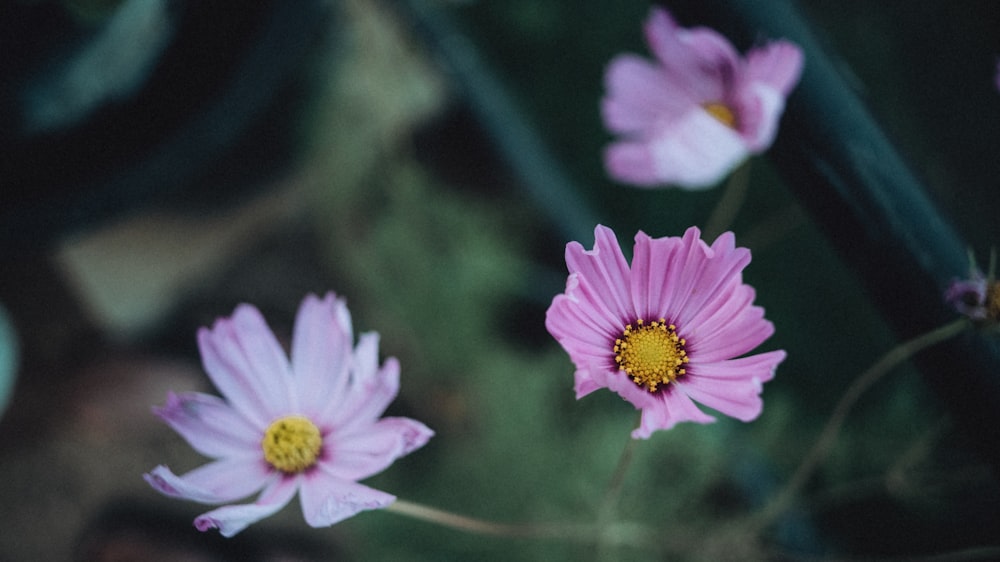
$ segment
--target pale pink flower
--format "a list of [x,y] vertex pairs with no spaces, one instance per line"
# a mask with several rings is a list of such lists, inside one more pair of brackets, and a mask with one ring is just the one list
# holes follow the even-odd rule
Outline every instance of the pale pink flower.
[[716,184],[749,156],[765,151],[774,140],[786,98],[799,79],[803,62],[802,49],[787,41],[775,41],[749,51],[744,60],[725,38],[709,28],[681,28],[666,10],[654,6],[645,24],[646,41],[657,60],[651,62],[634,54],[622,54],[612,60],[605,74],[606,97],[602,100],[602,113],[606,128],[622,137],[605,150],[605,165],[610,175],[618,181],[644,187],[668,184],[691,189],[705,188]]
[[587,252],[577,241],[567,244],[566,259],[569,272],[565,293],[556,296],[547,312],[546,327],[568,353],[575,366],[575,388],[578,399],[605,386],[642,410],[640,426],[631,434],[635,438],[648,438],[654,430],[669,429],[682,420],[708,424],[715,419],[698,408],[693,400],[729,416],[745,421],[753,420],[762,412],[761,384],[771,379],[777,366],[787,355],[781,350],[741,357],[770,337],[774,330],[772,323],[764,319],[764,309],[753,305],[755,290],[742,282],[742,272],[751,259],[749,250],[735,247],[733,233],[724,233],[710,246],[701,240],[698,228],[690,227],[682,237],[651,238],[641,231],[636,234],[631,268],[611,230],[600,225],[595,229],[595,247]]
[[330,292],[322,300],[311,294],[305,298],[297,314],[289,359],[255,306],[239,304],[231,318],[218,319],[212,329],[202,328],[197,334],[205,371],[224,398],[196,392],[169,394],[165,406],[153,410],[196,450],[214,460],[179,477],[162,464],[143,477],[158,491],[169,496],[209,504],[228,504],[260,491],[254,503],[223,506],[196,517],[195,526],[202,531],[217,527],[223,536],[233,536],[247,526],[279,511],[298,492],[304,518],[311,527],[330,526],[359,512],[389,506],[396,497],[356,482],[384,470],[396,459],[424,445],[434,433],[418,421],[400,417],[379,418],[399,391],[399,364],[393,357],[378,365],[378,334],[363,333],[354,348],[351,319],[344,301]]

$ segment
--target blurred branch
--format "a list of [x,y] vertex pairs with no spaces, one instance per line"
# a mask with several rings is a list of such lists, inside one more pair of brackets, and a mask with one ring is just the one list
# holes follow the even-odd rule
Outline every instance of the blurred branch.
[[423,38],[449,71],[466,103],[535,202],[546,213],[558,232],[567,240],[586,240],[593,236],[593,228],[599,221],[595,213],[587,207],[580,195],[583,191],[577,187],[547,147],[542,137],[528,120],[507,89],[483,59],[475,45],[462,32],[443,10],[437,9],[428,0],[403,0],[398,3]]

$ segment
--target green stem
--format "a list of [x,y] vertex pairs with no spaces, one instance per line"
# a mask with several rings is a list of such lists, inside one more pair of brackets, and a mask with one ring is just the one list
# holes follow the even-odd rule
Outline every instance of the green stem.
[[749,184],[750,170],[750,160],[747,160],[736,169],[730,176],[727,181],[721,196],[705,224],[704,233],[704,239],[713,240],[719,235],[730,228],[746,198]]
[[655,546],[654,537],[641,525],[623,522],[616,524],[609,529],[602,530],[591,524],[553,523],[527,523],[517,524],[501,523],[470,517],[399,499],[384,509],[406,516],[461,531],[475,534],[514,538],[539,539],[560,539],[589,544],[604,540],[619,544],[629,544],[648,547]]
[[889,351],[851,383],[839,401],[815,443],[784,488],[749,524],[751,532],[758,533],[769,525],[783,512],[788,508],[817,468],[829,453],[851,409],[863,393],[895,367],[924,349],[954,337],[969,325],[968,319],[962,318],[900,344]]
[[[625,477],[630,466],[634,455],[636,440],[630,435],[623,449],[597,512],[596,525],[597,530],[604,530],[614,521],[618,503],[624,483]],[[596,560],[602,560],[608,558],[607,545],[604,534],[598,534],[598,547],[595,552]],[[641,413],[640,411],[637,426],[641,421]]]

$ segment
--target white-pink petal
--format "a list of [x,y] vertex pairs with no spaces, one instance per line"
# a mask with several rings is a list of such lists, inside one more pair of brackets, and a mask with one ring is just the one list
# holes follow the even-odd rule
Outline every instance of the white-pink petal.
[[661,182],[692,189],[704,189],[714,186],[748,157],[748,148],[744,140],[737,132],[717,120],[698,106],[694,106],[691,110],[668,126],[659,127],[647,137],[646,142],[657,174]]
[[198,337],[204,368],[215,385],[232,406],[258,426],[265,426],[275,418],[292,409],[292,396],[290,367],[281,347],[256,308],[245,304],[237,307],[231,319],[219,319],[211,330],[199,329]]
[[374,424],[352,433],[339,432],[330,445],[329,462],[324,462],[323,470],[345,480],[360,480],[375,475],[389,466],[397,459],[424,445],[433,436],[433,432],[423,424],[411,419],[399,417],[387,417],[379,420]]
[[270,516],[282,509],[291,499],[298,488],[297,478],[283,477],[275,480],[262,493],[256,502],[249,504],[242,504],[225,506],[208,512],[197,517],[194,523],[196,528],[203,532],[213,528],[218,529],[222,536],[231,537],[238,533],[251,524]]
[[339,432],[370,426],[385,410],[398,394],[399,386],[400,369],[398,361],[392,357],[387,358],[380,368],[377,362],[377,352],[378,334],[368,333],[361,336],[355,352],[355,361],[351,373],[352,380],[337,409],[326,411],[321,421],[324,426],[328,424]]
[[353,334],[350,314],[343,299],[338,299],[335,294],[329,293],[321,300],[313,295],[308,295],[303,301],[297,314],[292,343],[291,361],[294,374],[298,406],[297,411],[309,418],[320,419],[327,406],[340,402],[349,381],[349,371],[351,364],[351,347],[353,343]]
[[384,508],[396,501],[395,496],[352,481],[341,479],[321,471],[315,471],[302,477],[300,498],[303,515],[307,523],[313,527],[323,527],[333,525],[362,511]]
[[158,491],[168,496],[203,503],[213,504],[231,502],[245,497],[259,490],[276,477],[276,473],[271,469],[262,458],[229,458],[210,462],[180,476],[176,475],[165,466],[160,465],[144,476],[145,480]]
[[204,455],[215,458],[238,456],[251,456],[259,449],[263,428],[258,428],[218,397],[201,393],[193,392],[176,394],[170,391],[165,405],[154,409],[155,413],[186,440],[195,450]]

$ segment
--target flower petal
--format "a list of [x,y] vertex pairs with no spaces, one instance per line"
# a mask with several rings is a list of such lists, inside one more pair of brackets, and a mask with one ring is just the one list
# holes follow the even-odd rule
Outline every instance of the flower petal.
[[349,381],[353,335],[350,314],[343,299],[338,299],[332,291],[321,300],[309,294],[302,303],[297,314],[292,343],[292,370],[295,376],[298,395],[298,412],[312,419],[321,419],[320,415],[327,405],[339,402]]
[[572,242],[566,245],[565,257],[570,274],[577,273],[586,280],[589,286],[604,304],[618,320],[628,322],[635,313],[629,294],[629,267],[613,231],[602,225],[596,225],[595,230],[595,242],[592,250],[584,250],[580,243]]
[[378,347],[379,337],[377,333],[371,332],[361,335],[354,352],[354,360],[351,367],[351,381],[340,403],[331,406],[321,416],[320,423],[338,431],[348,431],[352,428],[371,424],[381,415],[398,394],[400,371],[399,362],[392,357],[386,359],[380,369],[378,365]]
[[778,40],[758,48],[749,50],[746,57],[746,72],[745,77],[748,82],[760,82],[774,89],[783,97],[787,96],[799,80],[803,68],[804,56],[800,47],[788,41]]
[[641,418],[640,426],[631,433],[633,439],[648,439],[655,430],[668,430],[678,423],[688,421],[699,423],[714,423],[715,418],[701,411],[687,395],[676,388],[672,388],[658,395],[662,398],[656,407],[644,408]]
[[333,440],[329,454],[330,461],[325,462],[324,470],[344,480],[360,480],[381,472],[399,458],[423,446],[435,433],[421,423],[408,418],[396,417],[386,417],[373,424],[348,434],[338,432]]
[[718,121],[699,107],[695,107],[668,128],[663,128],[648,139],[647,145],[661,182],[693,189],[710,187],[718,183],[747,158],[749,153],[745,141],[737,132]]
[[753,290],[747,286],[740,286],[733,291],[733,295],[744,295],[729,299],[722,310],[706,321],[695,326],[699,330],[688,337],[688,349],[691,363],[708,363],[739,356],[751,350],[773,335],[775,326],[764,318],[764,310],[760,307],[748,305],[753,296]]
[[155,489],[164,495],[204,503],[224,503],[234,501],[247,496],[264,487],[267,482],[275,477],[274,473],[262,458],[229,458],[208,463],[181,476],[177,476],[165,466],[161,465],[144,475],[144,479]]
[[725,100],[725,93],[732,85],[740,68],[741,63],[739,55],[728,41],[714,30],[702,27],[687,29],[679,27],[670,14],[662,8],[653,6],[645,24],[645,35],[650,48],[667,71],[679,84],[683,84],[692,98],[700,102],[721,101]]
[[165,406],[158,408],[154,408],[154,412],[177,432],[199,453],[214,458],[240,456],[250,456],[260,449],[259,444],[263,429],[257,428],[219,397],[195,392],[177,394],[169,392]]
[[783,361],[786,355],[784,351],[776,351],[743,358],[704,365],[692,366],[687,375],[677,382],[678,387],[691,398],[728,416],[747,422],[759,416],[763,407],[763,403],[760,394],[762,390],[762,383],[771,379],[778,364]]
[[250,420],[263,427],[275,418],[289,411],[292,406],[290,367],[281,347],[258,310],[250,305],[242,304],[237,307],[231,319],[219,319],[211,330],[202,328],[197,334],[204,367],[212,381],[233,407]]
[[322,470],[316,470],[302,477],[300,498],[303,515],[307,523],[313,527],[321,527],[333,525],[362,511],[387,507],[395,501],[395,496],[351,481],[338,478]]
[[759,154],[771,146],[777,133],[780,118],[785,106],[785,98],[772,88],[761,83],[754,83],[742,89],[734,95],[733,105],[740,116],[739,131],[746,144],[749,154]]
[[598,359],[603,359],[601,363],[607,363],[615,339],[621,335],[625,325],[632,320],[620,319],[617,314],[608,309],[586,278],[573,273],[568,280],[566,294],[556,296],[546,315],[546,328],[565,348],[578,367]]
[[256,502],[251,504],[231,505],[219,508],[198,516],[194,523],[196,528],[203,532],[216,527],[224,537],[231,537],[243,530],[249,525],[276,513],[290,501],[298,488],[298,479],[293,477],[281,477],[275,479],[262,493]]
[[612,59],[605,73],[605,85],[607,92],[601,103],[602,117],[607,128],[612,132],[626,134],[635,133],[640,134],[654,124],[668,124],[698,102],[687,98],[683,90],[671,85],[661,68],[635,55],[625,54]]

